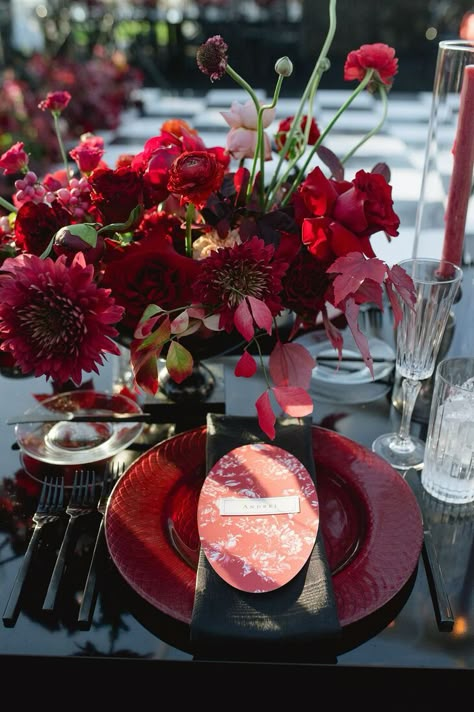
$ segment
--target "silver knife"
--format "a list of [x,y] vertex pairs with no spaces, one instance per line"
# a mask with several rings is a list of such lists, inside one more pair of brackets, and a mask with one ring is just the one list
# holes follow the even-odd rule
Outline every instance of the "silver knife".
[[77,414],[73,412],[64,412],[52,411],[50,412],[46,411],[39,413],[26,414],[9,418],[6,422],[9,425],[33,423],[79,422],[109,422],[113,423],[136,422],[151,422],[151,413],[116,413],[112,412],[108,413],[101,413]]
[[409,469],[404,478],[411,488],[415,496],[419,506],[422,517],[424,535],[422,553],[424,565],[439,631],[442,632],[451,632],[453,628],[455,620],[441,569],[432,536],[424,509],[424,490],[421,482],[419,470]]

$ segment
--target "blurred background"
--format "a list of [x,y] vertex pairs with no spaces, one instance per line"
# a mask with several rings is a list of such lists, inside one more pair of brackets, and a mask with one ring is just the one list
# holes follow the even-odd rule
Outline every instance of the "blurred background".
[[[0,0],[0,153],[19,140],[24,141],[34,163],[40,167],[44,157],[54,161],[57,148],[50,118],[36,108],[49,90],[69,90],[74,97],[67,112],[68,133],[77,137],[81,132],[115,130],[124,109],[140,102],[140,89],[151,87],[171,95],[202,96],[211,88],[210,80],[197,69],[195,57],[197,47],[211,35],[220,34],[229,44],[229,62],[251,85],[272,95],[275,81],[274,64],[279,56],[288,55],[296,68],[284,87],[285,96],[298,96],[305,85],[324,40],[328,25],[328,0],[80,0],[66,3],[62,0]],[[365,43],[384,42],[395,48],[400,62],[392,92],[431,91],[439,41],[471,32],[467,20],[474,17],[473,0],[340,0],[337,4],[337,30],[329,55],[331,66],[322,79],[321,87],[327,89],[349,88],[343,80],[343,65],[349,51]],[[236,87],[226,75],[219,83],[219,88]]]

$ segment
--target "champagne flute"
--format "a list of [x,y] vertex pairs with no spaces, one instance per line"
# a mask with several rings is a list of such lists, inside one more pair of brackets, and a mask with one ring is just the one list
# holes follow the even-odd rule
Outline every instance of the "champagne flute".
[[421,387],[421,381],[432,376],[448,317],[462,279],[462,270],[454,264],[445,260],[425,258],[415,258],[399,261],[399,266],[405,270],[414,282],[416,303],[412,307],[401,300],[402,318],[397,327],[396,368],[397,372],[402,378],[402,387],[403,401],[401,422],[399,431],[381,435],[372,443],[372,450],[390,463],[395,469],[404,470],[410,468],[421,469],[423,465],[425,442],[409,434],[414,406]]

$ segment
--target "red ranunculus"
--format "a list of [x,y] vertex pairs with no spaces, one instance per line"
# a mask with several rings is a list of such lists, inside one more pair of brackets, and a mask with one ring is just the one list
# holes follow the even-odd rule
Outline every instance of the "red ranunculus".
[[[286,143],[287,135],[290,130],[294,116],[290,116],[280,122],[275,138],[277,150],[280,151]],[[316,122],[312,117],[308,139],[308,145],[314,145],[320,137],[320,132]],[[301,118],[300,125],[301,132],[304,133],[306,128],[307,121],[307,117],[306,115]]]
[[143,203],[143,185],[142,180],[135,171],[128,167],[124,167],[114,170],[100,168],[93,172],[90,178],[92,204],[99,212],[105,224],[127,221],[132,210]]
[[182,202],[188,201],[193,203],[198,207],[203,207],[212,192],[216,191],[221,185],[224,175],[224,168],[213,153],[206,151],[183,152],[173,163],[171,167],[168,188],[170,192],[180,195]]
[[156,304],[167,310],[186,306],[191,300],[191,287],[200,273],[201,263],[178,254],[166,239],[156,239],[148,237],[126,247],[119,253],[115,253],[112,261],[106,264],[102,284],[100,285],[111,289],[117,303],[125,307],[126,312],[121,324],[132,330],[135,328],[145,309],[151,303]]
[[368,89],[372,91],[376,88],[378,84],[383,84],[390,87],[394,77],[398,70],[398,60],[395,56],[395,50],[386,44],[382,43],[376,43],[372,44],[364,44],[360,48],[349,53],[344,66],[344,79],[348,81],[355,80],[362,81],[368,69],[375,69],[374,79],[369,83]]
[[42,254],[57,231],[62,227],[68,225],[72,222],[72,215],[56,201],[50,206],[45,203],[35,203],[28,201],[22,205],[18,211],[15,222],[15,241],[22,251],[38,256]]
[[357,235],[362,236],[369,236],[381,230],[392,236],[397,236],[400,219],[393,210],[392,189],[383,175],[376,173],[369,173],[360,169],[352,182],[351,188],[339,195],[334,205],[332,213],[333,217]]

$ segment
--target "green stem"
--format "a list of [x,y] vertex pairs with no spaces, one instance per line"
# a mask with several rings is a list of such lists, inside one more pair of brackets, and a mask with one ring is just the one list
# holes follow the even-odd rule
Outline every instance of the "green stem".
[[192,241],[192,223],[194,218],[195,208],[193,203],[189,202],[186,209],[186,214],[185,219],[186,223],[185,246],[185,252],[186,256],[192,258],[193,254]]
[[227,63],[226,71],[229,76],[238,84],[249,93],[250,96],[253,101],[257,111],[258,112],[260,108],[260,104],[257,96],[252,87]]
[[61,134],[59,123],[59,114],[53,111],[52,113],[53,117],[55,130],[60,150],[63,162],[65,167],[66,175],[69,184],[69,173],[68,162],[64,146],[62,139]]
[[380,130],[384,123],[386,119],[388,110],[388,104],[387,93],[384,85],[379,85],[379,93],[381,97],[383,104],[383,112],[382,117],[378,124],[359,141],[341,160],[341,164],[345,164],[348,159],[352,157],[361,146]]
[[366,87],[372,78],[374,71],[375,70],[369,69],[363,79],[351,95],[342,105],[333,117],[321,134],[318,140],[314,145],[308,155],[304,163],[300,169],[291,187],[282,202],[282,206],[286,206],[294,191],[298,186],[307,169],[310,162],[318,148],[332,129],[334,125],[340,117],[355,99]]
[[[329,27],[327,35],[319,56],[301,98],[299,106],[293,118],[292,124],[288,133],[285,144],[281,150],[279,160],[269,190],[275,195],[281,184],[281,178],[278,182],[278,176],[286,156],[291,147],[295,133],[299,129],[304,108],[306,102],[309,97],[314,98],[321,76],[325,70],[325,66],[327,59],[327,54],[330,48],[335,34],[337,22],[336,9],[337,0],[330,0],[329,5]],[[312,117],[313,107],[309,105],[308,116],[308,123]],[[300,152],[295,160],[299,160],[302,154]],[[269,201],[267,198],[267,206]]]
[[17,208],[7,200],[0,196],[0,205],[10,212],[17,212]]
[[265,148],[263,124],[263,114],[266,109],[271,110],[276,106],[284,77],[280,75],[276,84],[273,97],[271,104],[268,104],[259,106],[257,117],[257,144],[252,166],[251,176],[248,188],[247,197],[250,196],[255,177],[257,162],[260,161],[260,178],[259,191],[261,208],[263,209],[265,201],[264,188],[264,174],[265,152]]
[[254,337],[253,340],[257,348],[259,356],[259,358],[262,370],[267,386],[268,389],[271,389],[272,385],[268,376],[264,361],[263,356],[260,345],[257,338]]

